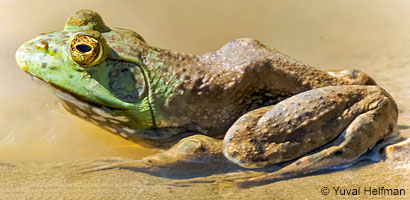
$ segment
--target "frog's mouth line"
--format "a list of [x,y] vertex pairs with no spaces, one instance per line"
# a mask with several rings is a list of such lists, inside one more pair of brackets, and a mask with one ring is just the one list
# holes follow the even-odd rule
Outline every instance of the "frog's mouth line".
[[50,83],[39,77],[25,70],[23,71],[26,72],[28,75],[29,73],[30,78],[35,81],[42,84],[51,85]]
[[64,91],[64,89],[45,80],[27,71],[24,71],[29,75],[31,79],[41,84],[45,84],[45,85],[50,87],[59,99],[73,103],[79,106],[86,104],[91,107],[104,109],[107,110],[118,110],[117,108],[113,108],[108,106],[101,106],[91,102],[86,101],[81,98],[74,95],[68,93]]

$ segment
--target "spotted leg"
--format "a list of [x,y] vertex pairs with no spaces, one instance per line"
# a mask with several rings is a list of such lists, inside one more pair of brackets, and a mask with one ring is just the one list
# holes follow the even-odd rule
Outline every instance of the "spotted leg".
[[[225,137],[223,149],[225,156],[231,161],[241,166],[249,168],[258,168],[263,167],[267,168],[271,165],[286,161],[288,165],[273,172],[257,171],[231,173],[224,176],[218,175],[188,180],[184,182],[199,182],[230,181],[242,186],[252,186],[309,174],[320,170],[351,162],[355,160],[393,132],[397,122],[398,112],[396,105],[388,93],[377,86],[331,86],[302,93],[285,100],[273,106],[249,112],[240,118],[230,129]],[[185,184],[181,182],[177,184]]]

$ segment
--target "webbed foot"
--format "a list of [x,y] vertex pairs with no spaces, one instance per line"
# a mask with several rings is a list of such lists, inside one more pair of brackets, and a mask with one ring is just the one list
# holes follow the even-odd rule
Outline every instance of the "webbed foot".
[[164,169],[177,169],[183,171],[198,170],[198,165],[202,165],[205,163],[217,162],[227,160],[223,158],[221,147],[222,147],[221,141],[204,135],[194,135],[183,139],[169,149],[154,155],[145,157],[139,160],[125,159],[121,158],[105,159],[95,162],[91,166],[81,169],[81,173],[86,173],[116,168],[130,169],[138,171],[151,172],[159,172]]

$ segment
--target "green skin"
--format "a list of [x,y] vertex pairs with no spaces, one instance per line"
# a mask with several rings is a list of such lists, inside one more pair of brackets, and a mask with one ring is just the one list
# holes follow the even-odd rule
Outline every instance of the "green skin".
[[[260,168],[288,161],[288,165],[275,172],[234,173],[226,177],[213,176],[198,179],[201,181],[228,180],[245,185],[253,185],[311,173],[321,169],[351,162],[393,133],[397,123],[398,109],[392,97],[367,75],[357,70],[331,71],[321,71],[299,62],[252,39],[239,39],[230,42],[219,50],[201,55],[182,54],[153,47],[147,44],[139,34],[125,29],[113,29],[106,26],[98,14],[89,10],[81,10],[70,16],[63,31],[43,34],[23,44],[16,53],[17,62],[24,71],[55,89],[68,111],[127,139],[147,146],[172,147],[165,151],[139,160],[123,160],[105,165],[91,167],[89,171],[118,167],[155,170],[160,166],[187,168],[194,163],[217,162],[230,162],[246,168]],[[101,50],[91,64],[78,64],[70,45],[78,35],[88,35],[98,40]]]

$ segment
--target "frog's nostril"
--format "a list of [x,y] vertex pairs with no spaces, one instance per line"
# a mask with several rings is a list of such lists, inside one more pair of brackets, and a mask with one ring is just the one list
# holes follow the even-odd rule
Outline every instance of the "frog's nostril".
[[40,42],[35,44],[36,47],[41,49],[48,50],[49,45],[48,44],[46,41],[42,41]]

